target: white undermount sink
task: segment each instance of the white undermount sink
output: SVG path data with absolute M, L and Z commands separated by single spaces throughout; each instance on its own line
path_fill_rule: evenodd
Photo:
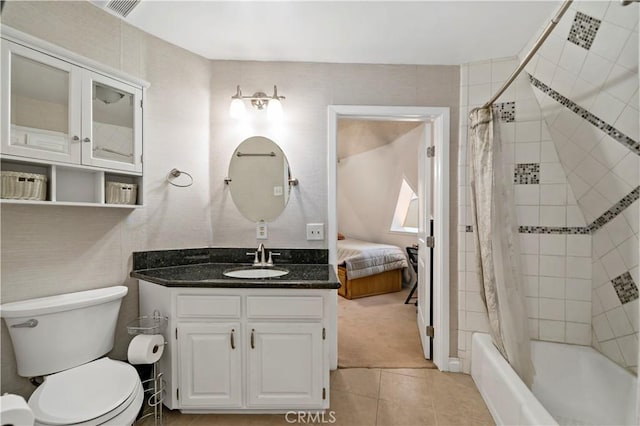
M 231 269 L 223 272 L 223 275 L 234 278 L 250 279 L 261 278 L 271 278 L 283 276 L 288 274 L 290 272 L 288 270 L 275 268 L 270 268 L 251 267 L 247 268 Z

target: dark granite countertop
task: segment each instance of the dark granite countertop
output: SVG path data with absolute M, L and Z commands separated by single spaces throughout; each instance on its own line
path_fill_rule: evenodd
M 332 266 L 327 264 L 275 264 L 276 269 L 286 269 L 290 273 L 280 277 L 251 279 L 226 277 L 222 273 L 229 269 L 235 269 L 241 267 L 251 268 L 251 263 L 201 263 L 199 264 L 181 265 L 134 270 L 130 275 L 135 278 L 169 287 L 216 288 L 288 288 L 311 289 L 336 289 L 341 286 Z

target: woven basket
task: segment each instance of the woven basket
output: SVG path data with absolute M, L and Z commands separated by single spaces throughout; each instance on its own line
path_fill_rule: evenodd
M 0 172 L 1 179 L 0 198 L 9 199 L 32 200 L 46 200 L 46 185 L 47 179 L 46 175 L 29 173 L 9 171 Z
M 106 182 L 105 189 L 105 202 L 108 204 L 123 204 L 132 205 L 136 204 L 137 194 L 137 184 L 132 184 L 117 182 Z

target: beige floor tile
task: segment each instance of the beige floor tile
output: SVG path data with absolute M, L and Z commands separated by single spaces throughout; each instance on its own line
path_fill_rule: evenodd
M 421 368 L 412 368 L 410 369 L 384 369 L 382 370 L 388 373 L 397 374 L 416 377 L 421 377 L 419 378 L 427 377 L 428 372 L 434 371 L 433 369 Z
M 376 414 L 378 401 L 374 398 L 370 398 L 342 391 L 335 390 L 331 392 L 331 400 L 329 412 L 325 413 L 325 418 L 329 420 L 332 411 L 336 420 L 333 424 L 337 426 L 372 426 L 376 424 Z
M 378 402 L 377 421 L 376 426 L 406 426 L 429 425 L 436 425 L 436 419 L 435 412 L 431 404 L 416 404 L 381 400 Z
M 473 381 L 469 375 L 443 372 L 426 369 L 341 369 L 331 373 L 331 406 L 322 417 L 315 417 L 315 422 L 308 418 L 303 422 L 288 423 L 284 415 L 214 414 L 204 415 L 182 414 L 177 410 L 165 410 L 165 426 L 287 426 L 293 424 L 304 424 L 320 426 L 330 424 L 338 426 L 400 426 L 437 425 L 441 426 L 494 425 L 493 420 Z M 152 418 L 135 426 L 153 426 Z
M 348 392 L 363 396 L 374 398 L 378 398 L 380 382 L 380 369 L 356 368 L 350 368 L 348 369 L 339 369 L 332 372 L 330 379 L 331 391 L 335 390 Z
M 423 377 L 416 377 L 390 373 L 383 371 L 381 373 L 380 391 L 379 398 L 382 400 L 420 404 L 431 403 L 433 393 L 439 390 L 430 387 L 428 381 Z

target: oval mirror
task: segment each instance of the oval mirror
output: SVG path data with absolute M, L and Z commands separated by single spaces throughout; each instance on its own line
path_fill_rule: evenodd
M 285 155 L 278 145 L 270 139 L 260 136 L 253 136 L 243 141 L 234 152 L 229 165 L 229 181 L 231 196 L 236 206 L 243 216 L 254 222 L 262 220 L 267 222 L 276 219 L 282 212 L 288 203 L 290 190 L 289 180 L 290 176 L 289 164 Z

